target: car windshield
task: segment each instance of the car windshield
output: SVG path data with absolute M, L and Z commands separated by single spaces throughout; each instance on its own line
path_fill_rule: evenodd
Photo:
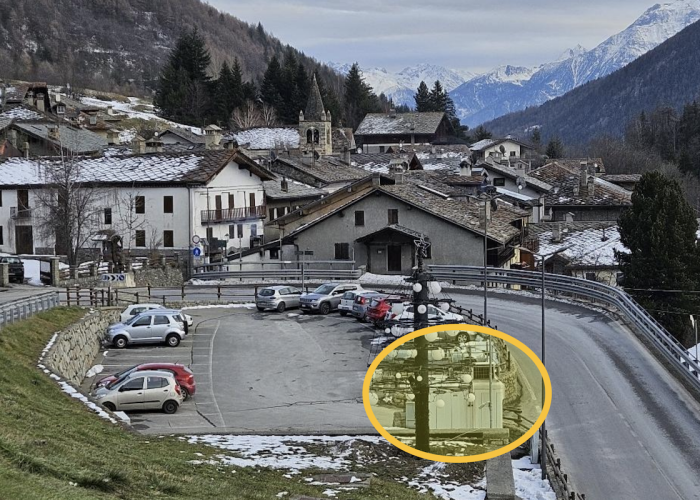
M 328 295 L 335 289 L 335 285 L 330 285 L 326 284 L 328 285 L 322 285 L 315 289 L 313 293 L 319 294 L 322 295 Z
M 345 292 L 345 293 L 342 298 L 345 300 L 352 300 L 355 296 L 355 292 Z
M 127 375 L 131 372 L 136 369 L 138 365 L 134 365 L 132 366 L 114 374 L 115 379 L 120 379 Z
M 18 258 L 14 257 L 8 257 L 10 258 L 6 258 L 5 261 L 10 264 L 20 264 L 21 262 L 22 261 Z
M 123 322 L 124 325 L 130 325 L 134 322 L 140 317 L 140 313 L 135 315 Z
M 262 289 L 259 293 L 260 296 L 266 297 L 275 295 L 275 291 L 274 289 L 266 288 L 267 289 Z

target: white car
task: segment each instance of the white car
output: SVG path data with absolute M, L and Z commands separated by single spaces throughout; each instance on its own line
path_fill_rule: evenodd
M 345 316 L 350 313 L 351 314 L 353 309 L 353 305 L 355 301 L 357 296 L 362 293 L 377 293 L 370 290 L 351 290 L 344 293 L 338 306 L 339 311 L 341 316 Z
M 122 323 L 143 312 L 148 311 L 155 309 L 167 309 L 163 305 L 152 303 L 145 303 L 141 304 L 132 304 L 127 307 L 120 315 L 120 322 Z M 193 326 L 193 318 L 189 315 L 182 313 L 182 314 L 186 321 L 188 327 Z
M 428 305 L 428 321 L 432 323 L 459 323 L 464 321 L 464 317 L 461 315 L 442 310 L 432 305 Z M 402 304 L 394 304 L 392 308 L 386 315 L 385 320 L 390 321 L 399 321 L 403 323 L 413 320 L 414 316 L 414 312 L 413 305 L 409 303 L 404 303 Z
M 112 411 L 153 410 L 160 410 L 169 414 L 175 413 L 184 400 L 183 392 L 172 372 L 164 371 L 134 371 L 123 377 L 112 382 L 106 386 L 98 388 L 92 396 L 106 408 Z

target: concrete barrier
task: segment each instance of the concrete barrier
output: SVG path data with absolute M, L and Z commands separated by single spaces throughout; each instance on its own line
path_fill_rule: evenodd
M 510 454 L 508 453 L 486 461 L 486 500 L 516 500 L 515 491 L 514 478 Z

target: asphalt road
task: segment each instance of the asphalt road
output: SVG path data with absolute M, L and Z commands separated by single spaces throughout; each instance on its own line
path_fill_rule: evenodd
M 547 423 L 548 431 L 565 466 L 573 477 L 577 491 L 585 493 L 587 499 L 642 500 L 699 499 L 700 492 L 700 405 L 660 364 L 627 328 L 599 313 L 575 306 L 547 301 L 547 340 L 546 363 L 553 385 L 553 400 Z M 492 294 L 489 298 L 489 316 L 500 330 L 522 341 L 539 355 L 541 338 L 540 307 L 538 301 L 511 295 Z M 484 299 L 477 295 L 453 295 L 459 304 L 481 311 Z

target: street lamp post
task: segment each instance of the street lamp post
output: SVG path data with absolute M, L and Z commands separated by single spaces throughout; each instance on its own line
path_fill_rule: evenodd
M 545 295 L 546 291 L 545 284 L 545 265 L 546 259 L 571 248 L 571 244 L 552 252 L 545 254 L 541 254 L 524 247 L 518 246 L 514 248 L 540 258 L 541 262 L 541 360 L 543 365 L 545 365 L 546 333 L 545 320 Z M 545 421 L 543 421 L 540 432 L 540 458 L 542 474 L 542 480 L 546 479 L 546 432 Z M 542 383 L 542 406 L 544 409 L 545 390 L 544 377 Z

